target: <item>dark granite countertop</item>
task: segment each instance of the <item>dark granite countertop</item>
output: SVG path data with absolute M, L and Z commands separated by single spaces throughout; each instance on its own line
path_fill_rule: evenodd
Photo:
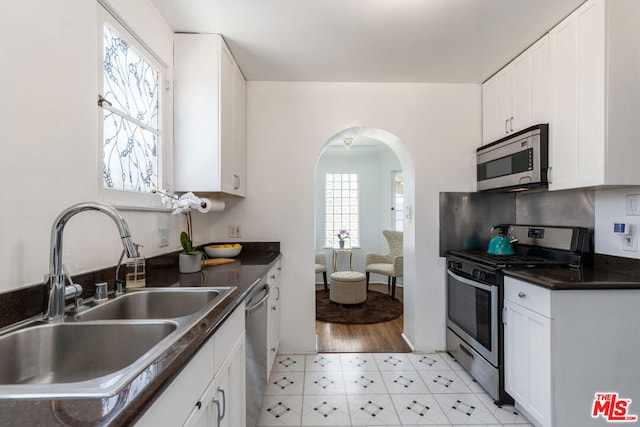
M 267 244 L 247 245 L 233 263 L 204 268 L 200 273 L 178 274 L 175 257 L 169 256 L 148 260 L 147 287 L 174 286 L 187 287 L 210 286 L 236 286 L 235 290 L 220 304 L 208 313 L 194 326 L 115 396 L 102 398 L 72 399 L 32 399 L 0 400 L 0 425 L 15 426 L 107 426 L 131 425 L 166 388 L 203 344 L 212 336 L 221 325 L 280 257 L 279 244 Z
M 552 290 L 600 290 L 623 289 L 640 289 L 640 278 L 620 272 L 597 268 L 566 268 L 557 267 L 553 268 L 521 268 L 507 269 L 503 270 L 505 275 L 520 279 Z

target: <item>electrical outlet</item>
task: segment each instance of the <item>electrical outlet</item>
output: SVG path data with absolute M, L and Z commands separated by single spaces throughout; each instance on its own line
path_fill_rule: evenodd
M 169 245 L 169 229 L 167 228 L 160 228 L 159 230 L 160 240 L 159 247 L 165 247 Z
M 627 234 L 629 235 L 625 235 L 622 237 L 623 245 L 623 249 L 624 251 L 628 251 L 637 252 L 638 248 L 637 243 L 637 239 L 636 239 L 634 234 Z
M 229 237 L 232 238 L 240 238 L 241 236 L 241 226 L 239 225 L 229 225 Z

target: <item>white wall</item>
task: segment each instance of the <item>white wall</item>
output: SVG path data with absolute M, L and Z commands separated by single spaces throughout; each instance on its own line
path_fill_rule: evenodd
M 481 140 L 480 85 L 330 83 L 249 82 L 247 100 L 248 143 L 247 152 L 247 199 L 227 202 L 227 210 L 213 221 L 215 239 L 226 238 L 228 224 L 242 224 L 243 240 L 277 240 L 281 242 L 283 274 L 282 352 L 315 352 L 314 283 L 313 255 L 314 251 L 314 182 L 316 161 L 325 143 L 337 132 L 355 126 L 365 126 L 382 129 L 398 137 L 412 158 L 415 175 L 413 218 L 406 228 L 416 238 L 405 236 L 405 294 L 412 303 L 405 311 L 405 332 L 418 350 L 441 350 L 445 348 L 445 278 L 444 259 L 438 257 L 439 213 L 439 191 L 475 191 L 475 150 Z
M 631 224 L 634 237 L 637 240 L 640 235 L 640 216 L 626 216 L 626 195 L 636 194 L 640 194 L 640 187 L 630 187 L 630 188 L 611 190 L 600 190 L 595 192 L 595 253 L 604 254 L 629 258 L 640 258 L 640 252 L 631 252 L 622 250 L 622 237 L 613 233 L 614 223 L 620 223 L 625 222 Z
M 63 209 L 74 203 L 99 200 L 99 157 L 97 92 L 99 73 L 98 48 L 97 2 L 93 0 L 67 0 L 62 3 L 33 0 L 23 0 L 15 2 L 4 2 L 0 30 L 3 64 L 0 68 L 0 124 L 3 153 L 0 166 L 3 208 L 0 214 L 0 233 L 4 242 L 0 247 L 0 292 L 42 281 L 44 274 L 48 271 L 50 231 L 54 219 Z M 105 216 L 88 211 L 72 219 L 65 232 L 63 260 L 71 274 L 102 268 L 116 263 L 122 248 L 115 225 Z M 172 64 L 172 32 L 148 0 L 108 0 L 115 10 L 167 64 Z M 135 240 L 144 245 L 143 254 L 149 256 L 177 248 L 183 218 L 173 217 L 167 213 L 158 213 L 125 211 L 125 215 Z M 158 230 L 160 226 L 170 228 L 173 246 L 159 249 Z M 171 139 L 170 127 L 167 136 Z
M 324 181 L 326 173 L 357 173 L 359 182 L 360 234 L 360 246 L 353 249 L 353 270 L 363 272 L 365 268 L 365 256 L 366 252 L 388 253 L 388 247 L 381 230 L 391 228 L 391 171 L 401 169 L 398 158 L 394 154 L 384 143 L 380 142 L 378 146 L 357 147 L 357 142 L 348 152 L 344 147 L 328 146 L 323 152 L 318 161 L 315 180 L 315 201 L 316 234 L 315 251 L 326 253 L 328 265 L 328 274 L 332 273 L 332 250 L 325 248 L 325 224 Z M 342 256 L 339 260 L 338 270 L 347 268 L 346 256 Z M 386 276 L 373 275 L 372 281 L 382 281 L 386 284 Z

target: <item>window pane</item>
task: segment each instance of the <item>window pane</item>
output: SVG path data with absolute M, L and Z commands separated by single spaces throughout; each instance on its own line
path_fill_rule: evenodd
M 103 80 L 102 95 L 109 103 L 104 105 L 103 124 L 103 187 L 138 192 L 148 192 L 162 186 L 158 184 L 160 127 L 159 122 L 159 88 L 160 72 L 110 26 L 103 24 Z
M 116 32 L 108 26 L 104 25 L 104 79 L 103 96 L 110 102 L 113 107 L 134 118 L 154 129 L 158 129 L 158 82 L 159 72 L 148 62 Z
M 103 179 L 105 187 L 131 191 L 149 192 L 157 186 L 158 157 L 157 152 L 157 138 L 155 134 L 122 118 L 114 113 L 104 109 Z
M 326 174 L 325 179 L 327 185 L 325 193 L 325 228 L 326 232 L 325 243 L 329 246 L 337 247 L 339 242 L 338 233 L 342 230 L 347 230 L 349 237 L 347 241 L 347 246 L 359 246 L 359 240 L 357 232 L 359 219 L 358 214 L 358 197 L 357 174 Z M 331 193 L 328 190 L 330 182 L 333 189 Z

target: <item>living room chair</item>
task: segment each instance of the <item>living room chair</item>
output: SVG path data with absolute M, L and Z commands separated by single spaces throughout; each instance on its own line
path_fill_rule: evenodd
M 325 291 L 328 287 L 327 280 L 326 256 L 326 255 L 320 251 L 315 254 L 315 274 L 322 273 L 323 277 Z
M 389 248 L 389 254 L 367 253 L 365 261 L 366 283 L 368 289 L 370 277 L 370 273 L 382 274 L 388 276 L 388 288 L 393 298 L 395 299 L 396 279 L 403 276 L 403 232 L 388 230 L 383 230 L 383 234 L 387 241 Z

